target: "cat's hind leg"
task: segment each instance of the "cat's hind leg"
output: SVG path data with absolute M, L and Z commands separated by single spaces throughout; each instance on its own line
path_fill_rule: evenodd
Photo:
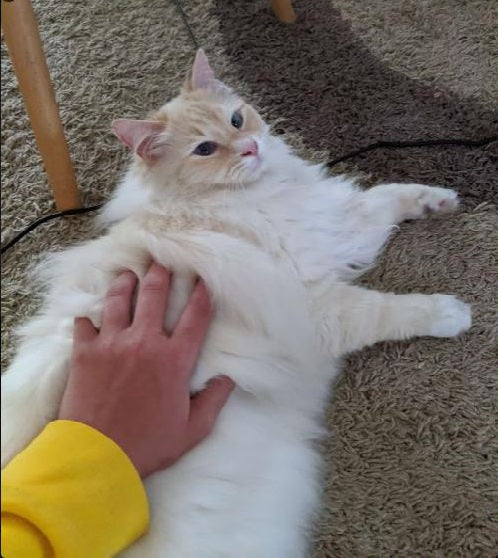
M 453 337 L 468 329 L 471 324 L 471 307 L 451 295 L 437 294 L 430 295 L 416 294 L 399 295 L 391 293 L 384 293 L 348 285 L 337 285 L 326 305 L 321 302 L 317 307 L 321 306 L 322 310 L 317 310 L 320 315 L 321 332 L 325 346 L 334 357 L 357 350 L 380 341 L 393 340 L 401 340 L 416 336 Z
M 34 318 L 24 329 L 27 334 L 19 349 L 15 358 L 1 378 L 1 462 L 2 468 L 39 433 L 48 422 L 56 418 L 59 404 L 65 384 L 71 347 L 71 334 L 65 332 L 65 328 L 49 317 Z

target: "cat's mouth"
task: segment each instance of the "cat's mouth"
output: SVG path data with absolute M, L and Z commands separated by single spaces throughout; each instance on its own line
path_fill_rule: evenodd
M 244 182 L 250 183 L 258 180 L 262 174 L 264 170 L 264 161 L 260 154 L 249 157 L 245 162 L 244 177 Z
M 261 154 L 258 151 L 258 153 L 245 157 L 246 165 L 251 166 L 253 166 L 261 164 L 262 160 Z
M 263 159 L 260 152 L 244 157 L 244 166 L 247 171 L 252 174 L 257 172 L 258 174 L 262 167 Z

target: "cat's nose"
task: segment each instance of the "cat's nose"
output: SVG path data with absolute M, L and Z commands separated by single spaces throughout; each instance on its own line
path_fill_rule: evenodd
M 254 156 L 258 155 L 258 146 L 255 140 L 248 140 L 244 146 L 243 146 L 241 154 L 243 156 Z

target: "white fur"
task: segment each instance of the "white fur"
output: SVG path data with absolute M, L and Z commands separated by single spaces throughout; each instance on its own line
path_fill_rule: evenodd
M 295 157 L 281 140 L 268 136 L 259 140 L 265 163 L 259 179 L 245 188 L 207 192 L 198 196 L 182 196 L 180 192 L 142 190 L 138 174 L 131 169 L 104 212 L 104 221 L 116 222 L 105 236 L 51 257 L 42 270 L 50 288 L 42 312 L 24 326 L 18 354 L 2 379 L 2 464 L 10 460 L 54 417 L 65 383 L 74 315 L 88 315 L 98 323 L 104 295 L 112 278 L 122 269 L 130 268 L 142 277 L 151 256 L 174 272 L 173 292 L 166 322 L 172 325 L 186 301 L 196 274 L 202 276 L 213 294 L 217 313 L 191 387 L 198 391 L 210 377 L 223 373 L 232 377 L 238 386 L 226 405 L 212 435 L 172 467 L 148 478 L 146 484 L 151 506 L 151 531 L 123 554 L 132 558 L 295 558 L 306 556 L 310 520 L 319 498 L 319 457 L 313 443 L 322 435 L 321 417 L 341 355 L 380 340 L 407 338 L 414 335 L 455 335 L 470 326 L 470 308 L 452 297 L 382 294 L 347 284 L 370 266 L 400 220 L 422 216 L 427 202 L 434 211 L 447 209 L 438 202 L 448 198 L 455 207 L 455 193 L 419 185 L 383 185 L 364 191 L 344 177 L 326 177 L 322 169 Z

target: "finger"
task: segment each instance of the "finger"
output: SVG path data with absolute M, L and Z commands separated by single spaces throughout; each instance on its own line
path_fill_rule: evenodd
M 134 326 L 158 329 L 163 329 L 169 292 L 170 282 L 170 274 L 168 270 L 157 263 L 153 263 L 140 283 L 133 321 Z
M 133 294 L 137 283 L 137 277 L 132 271 L 125 271 L 118 276 L 112 283 L 105 299 L 101 330 L 102 333 L 121 331 L 130 325 Z
M 90 319 L 86 317 L 76 317 L 74 320 L 73 336 L 74 342 L 85 342 L 91 340 L 98 335 L 98 331 L 95 327 Z
M 188 450 L 201 441 L 211 432 L 218 417 L 222 409 L 226 403 L 236 384 L 228 376 L 221 376 L 212 379 L 204 390 L 195 395 L 191 400 L 191 404 L 189 422 L 187 432 L 187 438 Z
M 172 335 L 173 339 L 189 347 L 189 351 L 185 351 L 186 360 L 185 364 L 191 374 L 193 370 L 213 316 L 214 311 L 210 296 L 203 281 L 199 280 L 196 285 L 178 322 Z

